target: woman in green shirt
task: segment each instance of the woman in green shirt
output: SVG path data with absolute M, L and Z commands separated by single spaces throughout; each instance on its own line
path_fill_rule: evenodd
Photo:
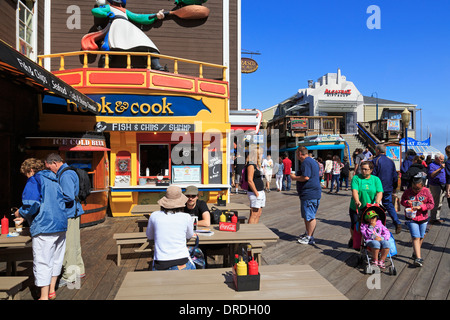
M 355 175 L 352 179 L 351 187 L 352 191 L 352 198 L 350 204 L 349 213 L 351 221 L 351 227 L 350 229 L 351 237 L 348 244 L 349 248 L 353 247 L 353 231 L 355 226 L 358 221 L 358 214 L 357 210 L 364 207 L 367 204 L 372 204 L 374 203 L 381 204 L 383 194 L 383 190 L 381 180 L 377 176 L 373 176 L 372 173 L 374 166 L 372 161 L 365 161 L 361 163 L 361 174 Z

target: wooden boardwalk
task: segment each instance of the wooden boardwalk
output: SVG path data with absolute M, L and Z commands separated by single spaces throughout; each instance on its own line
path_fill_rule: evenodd
M 354 300 L 366 299 L 383 300 L 448 300 L 450 284 L 450 223 L 447 203 L 445 202 L 441 216 L 446 222 L 441 226 L 429 226 L 422 249 L 424 264 L 423 268 L 417 268 L 412 265 L 412 251 L 410 235 L 405 226 L 400 234 L 394 236 L 396 240 L 398 255 L 394 257 L 394 263 L 398 273 L 395 277 L 383 272 L 379 278 L 372 277 L 368 284 L 369 275 L 364 274 L 362 269 L 356 267 L 358 254 L 355 250 L 347 248 L 349 236 L 349 225 L 348 207 L 350 200 L 350 191 L 342 191 L 339 195 L 323 193 L 317 218 L 316 245 L 302 245 L 297 242 L 297 237 L 305 231 L 304 225 L 299 213 L 299 198 L 294 190 L 288 192 L 279 192 L 273 191 L 267 194 L 267 201 L 261 221 L 279 236 L 279 242 L 269 243 L 262 253 L 262 264 L 276 264 L 309 265 L 349 299 Z M 112 235 L 117 232 L 138 232 L 137 217 L 114 218 L 108 217 L 104 223 L 82 229 L 81 234 L 83 256 L 86 268 L 86 277 L 82 280 L 81 289 L 70 289 L 64 287 L 57 290 L 57 300 L 113 300 L 127 272 L 148 270 L 151 257 L 148 253 L 134 253 L 136 247 L 123 248 L 123 258 L 121 267 L 116 266 L 116 246 Z M 36 299 L 35 289 L 30 279 L 21 293 L 21 300 Z M 18 275 L 32 275 L 32 262 L 20 262 L 18 266 Z M 248 204 L 247 195 L 231 195 L 233 202 Z M 0 275 L 4 275 L 6 266 L 3 262 L 0 266 Z M 392 223 L 388 216 L 388 228 L 393 231 Z M 403 213 L 399 217 L 404 221 Z

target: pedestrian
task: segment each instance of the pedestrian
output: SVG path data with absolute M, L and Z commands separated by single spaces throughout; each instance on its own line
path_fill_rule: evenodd
M 386 156 L 386 148 L 384 144 L 378 144 L 375 148 L 376 155 L 372 162 L 374 166 L 372 174 L 380 179 L 382 184 L 383 194 L 382 200 L 382 204 L 386 209 L 393 222 L 395 229 L 396 234 L 400 233 L 402 229 L 401 222 L 398 217 L 394 204 L 392 200 L 392 195 L 398 187 L 398 174 L 396 170 L 395 163 L 391 159 Z
M 442 202 L 445 195 L 446 197 L 446 181 L 445 170 L 444 155 L 440 153 L 435 155 L 434 162 L 430 163 L 428 170 L 428 174 L 429 188 L 433 197 L 435 207 L 430 211 L 430 224 L 442 224 L 443 222 L 440 217 Z
M 401 203 L 405 208 L 405 215 L 406 223 L 409 229 L 412 238 L 413 252 L 414 265 L 420 267 L 423 265 L 423 260 L 421 256 L 421 247 L 423 243 L 424 237 L 426 231 L 428 218 L 428 210 L 431 210 L 435 206 L 433 196 L 428 188 L 424 187 L 424 178 L 413 178 L 411 187 L 404 191 L 401 199 Z
M 348 191 L 349 184 L 349 180 L 350 166 L 348 159 L 348 156 L 344 156 L 343 159 L 343 166 L 340 173 L 340 185 L 341 189 L 343 186 L 343 182 L 345 182 L 345 190 Z
M 326 188 L 330 187 L 329 186 L 329 182 L 331 181 L 332 175 L 333 164 L 332 155 L 330 154 L 328 154 L 325 163 L 324 168 L 325 174 Z
M 251 208 L 250 216 L 248 222 L 250 224 L 257 224 L 259 220 L 262 213 L 262 209 L 265 205 L 266 198 L 264 190 L 264 183 L 262 178 L 261 167 L 261 159 L 262 155 L 260 150 L 257 148 L 253 148 L 249 154 L 249 159 L 248 163 L 246 167 L 246 174 L 248 185 L 248 190 L 247 194 L 250 202 L 250 210 Z
M 422 159 L 418 156 L 416 155 L 413 159 L 412 163 L 405 174 L 403 176 L 402 174 L 402 179 L 407 180 L 403 183 L 407 188 L 411 187 L 412 179 L 414 177 L 419 173 L 422 172 L 425 178 L 427 175 L 427 170 L 428 172 L 427 166 L 424 165 Z
M 298 238 L 298 242 L 302 244 L 315 244 L 314 233 L 316 226 L 316 216 L 320 202 L 321 196 L 321 189 L 319 171 L 319 167 L 316 161 L 308 155 L 308 151 L 306 147 L 298 147 L 296 152 L 297 159 L 301 161 L 300 170 L 296 173 L 292 173 L 291 176 L 292 180 L 296 181 L 296 186 L 300 201 L 301 215 L 304 221 L 306 232 Z
M 192 185 L 187 187 L 184 194 L 187 198 L 186 206 L 184 208 L 184 212 L 189 213 L 193 217 L 197 217 L 198 221 L 197 225 L 202 227 L 206 227 L 210 226 L 211 222 L 211 217 L 209 209 L 205 201 L 199 199 L 199 192 L 197 187 Z
M 71 283 L 78 281 L 85 276 L 85 268 L 82 254 L 80 236 L 80 217 L 84 212 L 81 203 L 78 199 L 79 189 L 79 179 L 77 173 L 73 170 L 63 170 L 69 166 L 63 162 L 61 156 L 55 153 L 50 153 L 45 160 L 46 167 L 55 173 L 62 190 L 64 197 L 66 215 L 68 219 L 66 238 L 66 248 L 63 263 L 63 271 L 58 286 L 61 287 Z
M 266 181 L 265 190 L 265 191 L 270 192 L 270 184 L 273 173 L 273 170 L 274 164 L 270 154 L 268 154 L 266 159 L 264 159 L 262 163 L 263 173 Z
M 282 157 L 280 156 L 279 158 L 278 169 L 275 175 L 276 180 L 276 184 L 277 190 L 279 193 L 282 189 L 283 185 L 283 176 L 284 166 Z
M 373 156 L 373 155 L 370 151 L 368 147 L 366 147 L 364 152 L 363 153 L 364 156 L 363 161 L 367 161 L 372 160 Z
M 351 222 L 350 231 L 351 236 L 348 245 L 349 248 L 353 247 L 353 232 L 355 231 L 355 227 L 358 221 L 358 210 L 364 207 L 368 204 L 381 204 L 383 194 L 383 190 L 381 180 L 376 176 L 372 175 L 372 173 L 374 166 L 372 161 L 366 161 L 361 163 L 361 169 L 362 173 L 354 176 L 352 179 L 351 187 L 352 191 L 352 197 L 350 202 L 349 213 Z
M 65 204 L 63 200 L 63 195 L 55 174 L 49 170 L 45 170 L 45 166 L 42 161 L 34 158 L 26 159 L 22 164 L 20 171 L 28 178 L 22 196 L 22 205 L 15 213 L 15 221 L 22 223 L 26 219 L 30 227 L 30 232 L 32 239 L 33 265 L 33 272 L 35 280 L 35 285 L 40 288 L 40 296 L 39 300 L 52 300 L 56 298 L 55 290 L 58 277 L 60 275 L 63 261 L 66 243 L 67 217 L 65 213 Z
M 331 191 L 327 192 L 331 194 L 333 189 L 334 183 L 336 183 L 336 194 L 339 192 L 340 182 L 339 182 L 341 170 L 344 165 L 341 163 L 340 158 L 339 156 L 335 155 L 333 157 L 332 173 L 332 177 L 330 190 Z
M 291 187 L 291 179 L 292 161 L 289 159 L 288 152 L 285 152 L 283 160 L 283 167 L 284 165 L 283 174 L 283 186 L 282 190 L 285 191 L 290 191 Z
M 184 211 L 185 206 L 188 199 L 182 192 L 181 188 L 177 186 L 169 186 L 164 197 L 156 202 L 161 206 L 160 210 L 152 213 L 149 219 L 146 234 L 147 238 L 154 241 L 153 270 L 192 270 L 196 268 L 190 256 L 186 243 L 190 239 L 194 236 L 193 224 L 191 216 Z
M 354 170 L 354 175 L 357 175 L 362 173 L 361 168 L 361 164 L 364 160 L 364 156 L 361 148 L 357 148 L 354 153 L 354 161 L 355 165 Z
M 414 150 L 410 149 L 408 150 L 407 150 L 405 159 L 403 161 L 400 168 L 400 172 L 402 176 L 407 172 L 409 168 L 412 164 L 413 160 L 416 155 L 416 153 Z M 406 189 L 406 185 L 404 180 L 402 178 L 401 181 L 401 190 L 405 190 Z
M 447 160 L 445 163 L 445 167 L 446 185 L 446 195 L 448 203 L 449 208 L 450 210 L 450 145 L 447 145 L 445 149 Z
M 246 161 L 244 156 L 238 151 L 238 153 L 234 161 L 235 181 L 235 192 L 236 194 L 239 193 L 239 187 L 242 171 L 244 168 L 246 164 Z

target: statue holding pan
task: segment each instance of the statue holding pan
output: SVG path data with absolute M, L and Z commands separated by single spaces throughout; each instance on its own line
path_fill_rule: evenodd
M 127 0 L 108 0 L 110 5 L 106 4 L 105 0 L 97 0 L 97 6 L 91 10 L 92 14 L 98 18 L 105 18 L 109 19 L 107 26 L 103 29 L 99 31 L 90 33 L 84 36 L 81 42 L 83 50 L 123 51 L 136 51 L 143 52 L 160 53 L 157 47 L 147 35 L 133 23 L 145 25 L 150 25 L 159 20 L 163 19 L 169 15 L 174 15 L 182 19 L 201 19 L 206 18 L 209 14 L 209 9 L 198 4 L 206 1 L 203 0 L 177 0 L 176 3 L 179 9 L 172 11 L 164 11 L 163 9 L 154 14 L 136 14 L 126 9 Z M 167 71 L 167 68 L 161 66 L 159 62 L 159 58 L 152 57 L 151 62 L 151 69 L 163 71 Z M 101 42 L 100 49 L 97 43 Z

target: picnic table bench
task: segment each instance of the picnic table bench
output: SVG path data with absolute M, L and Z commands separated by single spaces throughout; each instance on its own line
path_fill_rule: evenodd
M 29 279 L 27 278 L 29 277 L 18 276 L 20 277 L 0 277 L 0 299 L 16 300 L 20 300 L 20 296 L 19 293 L 22 288 L 22 283 Z

